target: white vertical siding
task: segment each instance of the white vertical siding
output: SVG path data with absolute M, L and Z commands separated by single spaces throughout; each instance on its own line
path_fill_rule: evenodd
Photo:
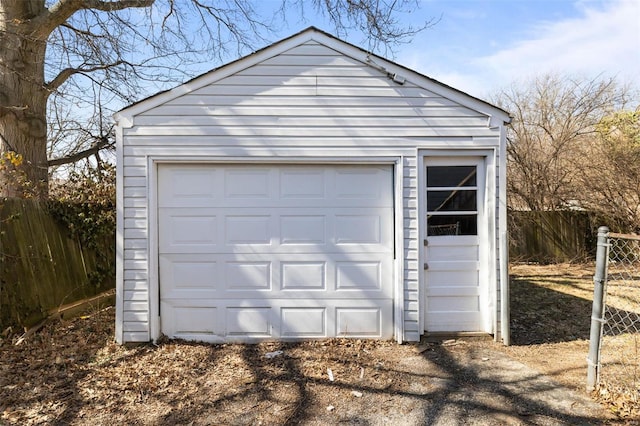
M 282 157 L 356 160 L 361 157 L 403 157 L 403 180 L 402 191 L 404 223 L 404 275 L 404 340 L 417 341 L 423 329 L 419 316 L 419 261 L 417 148 L 494 147 L 499 146 L 500 130 L 488 127 L 488 116 L 440 94 L 435 83 L 408 77 L 404 85 L 396 84 L 380 69 L 331 48 L 311 39 L 302 44 L 273 56 L 263 53 L 261 61 L 234 64 L 238 71 L 136 114 L 130 127 L 122 126 L 121 162 L 118 166 L 122 183 L 121 227 L 123 232 L 122 283 L 122 341 L 145 341 L 151 338 L 149 311 L 150 261 L 149 192 L 153 187 L 147 167 L 149 157 L 168 159 L 226 158 L 271 159 Z M 425 82 L 434 86 L 429 91 Z
M 405 178 L 403 184 L 403 205 L 405 222 L 404 229 L 404 248 L 405 252 L 404 265 L 404 320 L 405 340 L 412 341 L 418 341 L 423 330 L 419 320 L 419 274 L 418 269 L 419 265 L 418 210 L 417 165 L 417 156 L 405 157 L 403 164 Z

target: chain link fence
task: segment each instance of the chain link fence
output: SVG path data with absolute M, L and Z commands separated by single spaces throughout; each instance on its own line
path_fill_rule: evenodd
M 633 404 L 640 403 L 640 236 L 611 233 L 604 227 L 599 229 L 593 306 L 587 387 L 588 390 L 599 389 L 601 394 L 613 395 L 617 398 L 622 398 Z

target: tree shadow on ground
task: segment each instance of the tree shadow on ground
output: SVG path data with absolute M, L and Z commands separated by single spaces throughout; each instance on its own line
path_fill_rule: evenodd
M 589 338 L 592 305 L 592 301 L 549 289 L 537 284 L 534 279 L 527 277 L 512 277 L 510 284 L 511 330 L 511 345 L 525 345 L 564 342 L 576 340 L 584 340 Z M 568 277 L 567 279 L 555 280 L 556 283 L 570 286 L 575 283 Z
M 601 424 L 601 420 L 575 408 L 564 395 L 565 389 L 536 372 L 497 354 L 491 363 L 485 362 L 483 356 L 472 349 L 468 352 L 458 353 L 439 344 L 429 344 L 427 349 L 401 362 L 380 367 L 381 361 L 348 359 L 338 355 L 326 357 L 312 353 L 301 359 L 296 353 L 305 343 L 282 343 L 270 347 L 283 353 L 271 359 L 266 357 L 264 348 L 257 345 L 242 345 L 242 355 L 251 372 L 247 384 L 218 399 L 212 399 L 212 406 L 192 406 L 173 411 L 171 416 L 163 418 L 162 424 L 184 423 L 207 424 L 358 424 L 467 424 L 472 421 L 477 424 Z M 363 368 L 394 379 L 385 384 L 375 380 L 349 379 L 343 376 L 352 367 Z M 309 372 L 305 364 L 315 362 L 322 366 L 342 364 L 335 381 Z M 337 408 L 335 413 L 325 410 L 326 401 L 333 397 Z M 385 411 L 384 404 L 389 404 L 396 412 Z M 364 396 L 356 398 L 351 396 L 354 392 Z M 247 406 L 253 409 L 242 411 Z
M 445 386 L 432 395 L 430 404 L 425 407 L 425 424 L 467 424 L 471 418 L 479 424 L 580 424 L 584 425 L 601 424 L 602 420 L 572 409 L 578 402 L 567 396 L 567 390 L 538 372 L 527 368 L 523 365 L 497 353 L 492 353 L 489 359 L 485 353 L 467 349 L 464 356 L 440 345 L 436 345 L 432 350 L 424 352 L 424 356 L 438 368 L 449 375 Z
M 511 345 L 527 345 L 547 343 L 555 343 L 589 339 L 593 301 L 547 288 L 536 283 L 539 277 L 527 276 L 514 276 L 510 282 L 511 328 Z M 636 312 L 628 311 L 609 306 L 609 313 L 625 320 L 628 323 L 640 324 L 640 315 Z M 577 284 L 577 278 L 570 276 L 547 278 L 555 284 L 564 286 L 568 289 L 581 287 Z
M 510 283 L 511 333 L 511 345 L 528 345 L 566 342 L 589 339 L 593 304 L 592 300 L 557 291 L 538 284 L 540 276 L 512 276 Z M 639 313 L 608 306 L 605 318 L 623 319 L 618 326 L 613 328 L 605 327 L 605 335 L 615 335 L 629 331 L 632 325 L 640 324 L 640 317 Z M 544 281 L 551 281 L 556 286 L 562 286 L 571 291 L 585 292 L 586 288 L 584 282 L 586 278 L 591 283 L 591 277 L 578 277 L 570 275 L 559 275 L 561 276 L 546 277 Z M 594 284 L 590 284 L 589 291 L 593 289 Z

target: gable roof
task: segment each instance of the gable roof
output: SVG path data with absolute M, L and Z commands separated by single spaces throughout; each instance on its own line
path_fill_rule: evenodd
M 243 57 L 211 70 L 169 90 L 163 91 L 134 103 L 115 113 L 114 117 L 118 125 L 124 127 L 133 127 L 133 117 L 139 114 L 227 77 L 302 44 L 312 41 L 319 43 L 360 62 L 365 66 L 370 66 L 388 75 L 392 79 L 399 81 L 409 80 L 416 85 L 490 117 L 490 126 L 494 126 L 504 123 L 508 123 L 512 120 L 507 112 L 496 106 L 387 59 L 344 41 L 313 26 Z

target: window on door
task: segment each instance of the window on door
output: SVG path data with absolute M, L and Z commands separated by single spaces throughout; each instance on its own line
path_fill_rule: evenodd
M 426 167 L 427 201 L 427 236 L 452 235 L 477 235 L 478 202 L 477 197 L 477 166 L 430 166 Z

